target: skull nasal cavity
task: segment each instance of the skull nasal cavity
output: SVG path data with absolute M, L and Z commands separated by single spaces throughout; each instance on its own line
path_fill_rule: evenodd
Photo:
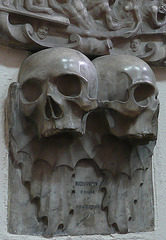
M 53 118 L 57 118 L 61 117 L 63 113 L 61 109 L 57 103 L 53 100 L 51 96 L 49 96 L 48 95 L 47 100 L 45 107 L 45 112 L 46 116 L 48 119 Z
M 151 97 L 154 93 L 155 90 L 153 86 L 147 83 L 143 83 L 141 84 L 137 87 L 136 88 L 134 92 L 134 97 L 137 103 L 144 106 L 145 105 L 148 103 L 148 97 Z
M 59 76 L 56 80 L 57 87 L 60 93 L 66 96 L 78 96 L 80 94 L 81 90 L 81 83 L 79 77 L 75 75 L 66 74 L 66 75 Z

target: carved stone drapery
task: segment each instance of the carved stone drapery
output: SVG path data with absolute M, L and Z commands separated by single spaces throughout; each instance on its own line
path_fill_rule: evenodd
M 18 234 L 30 234 L 43 235 L 47 237 L 57 235 L 103 234 L 135 232 L 152 230 L 154 226 L 153 191 L 152 182 L 152 166 L 151 159 L 157 135 L 157 121 L 159 105 L 155 76 L 151 69 L 145 62 L 134 56 L 113 54 L 96 58 L 92 62 L 83 54 L 75 50 L 67 48 L 54 48 L 41 51 L 34 54 L 24 61 L 19 72 L 18 82 L 10 85 L 7 105 L 7 117 L 9 129 L 10 170 L 9 187 L 9 231 Z M 120 25 L 107 25 L 112 20 L 106 18 L 106 27 L 115 28 Z M 78 23 L 78 18 L 74 19 Z
M 164 0 L 109 0 L 95 0 L 44 0 L 40 1 L 32 0 L 0 0 L 0 43 L 5 45 L 34 51 L 52 47 L 67 47 L 76 49 L 87 55 L 103 55 L 111 53 L 126 54 L 137 56 L 152 64 L 159 65 L 165 65 L 166 50 L 165 49 L 166 15 L 166 6 Z

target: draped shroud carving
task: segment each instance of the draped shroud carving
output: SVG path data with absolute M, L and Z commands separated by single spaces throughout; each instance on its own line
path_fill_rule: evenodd
M 143 61 L 134 56 L 118 55 L 109 55 L 97 58 L 91 61 L 83 54 L 75 50 L 64 48 L 54 48 L 41 51 L 32 55 L 24 61 L 20 69 L 17 83 L 12 83 L 9 89 L 7 101 L 7 113 L 10 161 L 9 174 L 9 232 L 17 234 L 23 234 L 42 235 L 48 237 L 59 235 L 105 234 L 134 232 L 154 230 L 154 221 L 152 171 L 152 157 L 157 135 L 157 120 L 159 107 L 158 94 L 155 77 L 150 67 Z

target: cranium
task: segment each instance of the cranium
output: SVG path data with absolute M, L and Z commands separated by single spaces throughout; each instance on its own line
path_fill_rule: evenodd
M 38 130 L 38 135 L 47 137 L 62 132 L 70 131 L 71 132 L 83 134 L 85 130 L 86 119 L 89 111 L 97 107 L 97 76 L 95 67 L 89 59 L 81 53 L 72 49 L 62 48 L 57 48 L 53 49 L 49 49 L 41 51 L 33 55 L 26 59 L 21 67 L 19 74 L 20 94 L 20 106 L 21 110 L 25 116 L 31 118 L 36 123 Z
M 143 141 L 147 142 L 156 138 L 157 132 L 157 119 L 159 104 L 157 97 L 158 93 L 155 76 L 153 72 L 149 66 L 143 61 L 133 56 L 121 55 L 111 55 L 97 58 L 93 62 L 98 72 L 99 89 L 98 94 L 98 98 L 100 101 L 100 106 L 106 109 L 106 115 L 111 133 L 118 137 L 123 137 L 139 139 L 139 141 Z

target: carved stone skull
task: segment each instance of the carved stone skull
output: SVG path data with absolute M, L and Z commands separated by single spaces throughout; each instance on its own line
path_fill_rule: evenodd
M 89 111 L 96 108 L 98 106 L 96 98 L 97 96 L 97 76 L 95 67 L 89 59 L 81 53 L 74 50 L 63 48 L 57 48 L 53 49 L 47 49 L 34 54 L 24 61 L 19 72 L 20 96 L 20 106 L 21 110 L 25 116 L 31 118 L 37 126 L 38 130 L 38 135 L 48 137 L 57 134 L 57 133 L 69 131 L 75 133 L 83 134 L 85 130 L 86 120 Z
M 108 110 L 105 111 L 111 133 L 118 137 L 125 137 L 135 139 L 146 142 L 156 139 L 157 131 L 157 121 L 159 105 L 159 102 L 157 98 L 158 92 L 156 85 L 156 81 L 155 76 L 149 65 L 140 59 L 133 56 L 121 55 L 111 55 L 97 58 L 93 62 L 98 72 L 99 89 L 98 94 L 98 98 L 100 101 L 100 106 Z

